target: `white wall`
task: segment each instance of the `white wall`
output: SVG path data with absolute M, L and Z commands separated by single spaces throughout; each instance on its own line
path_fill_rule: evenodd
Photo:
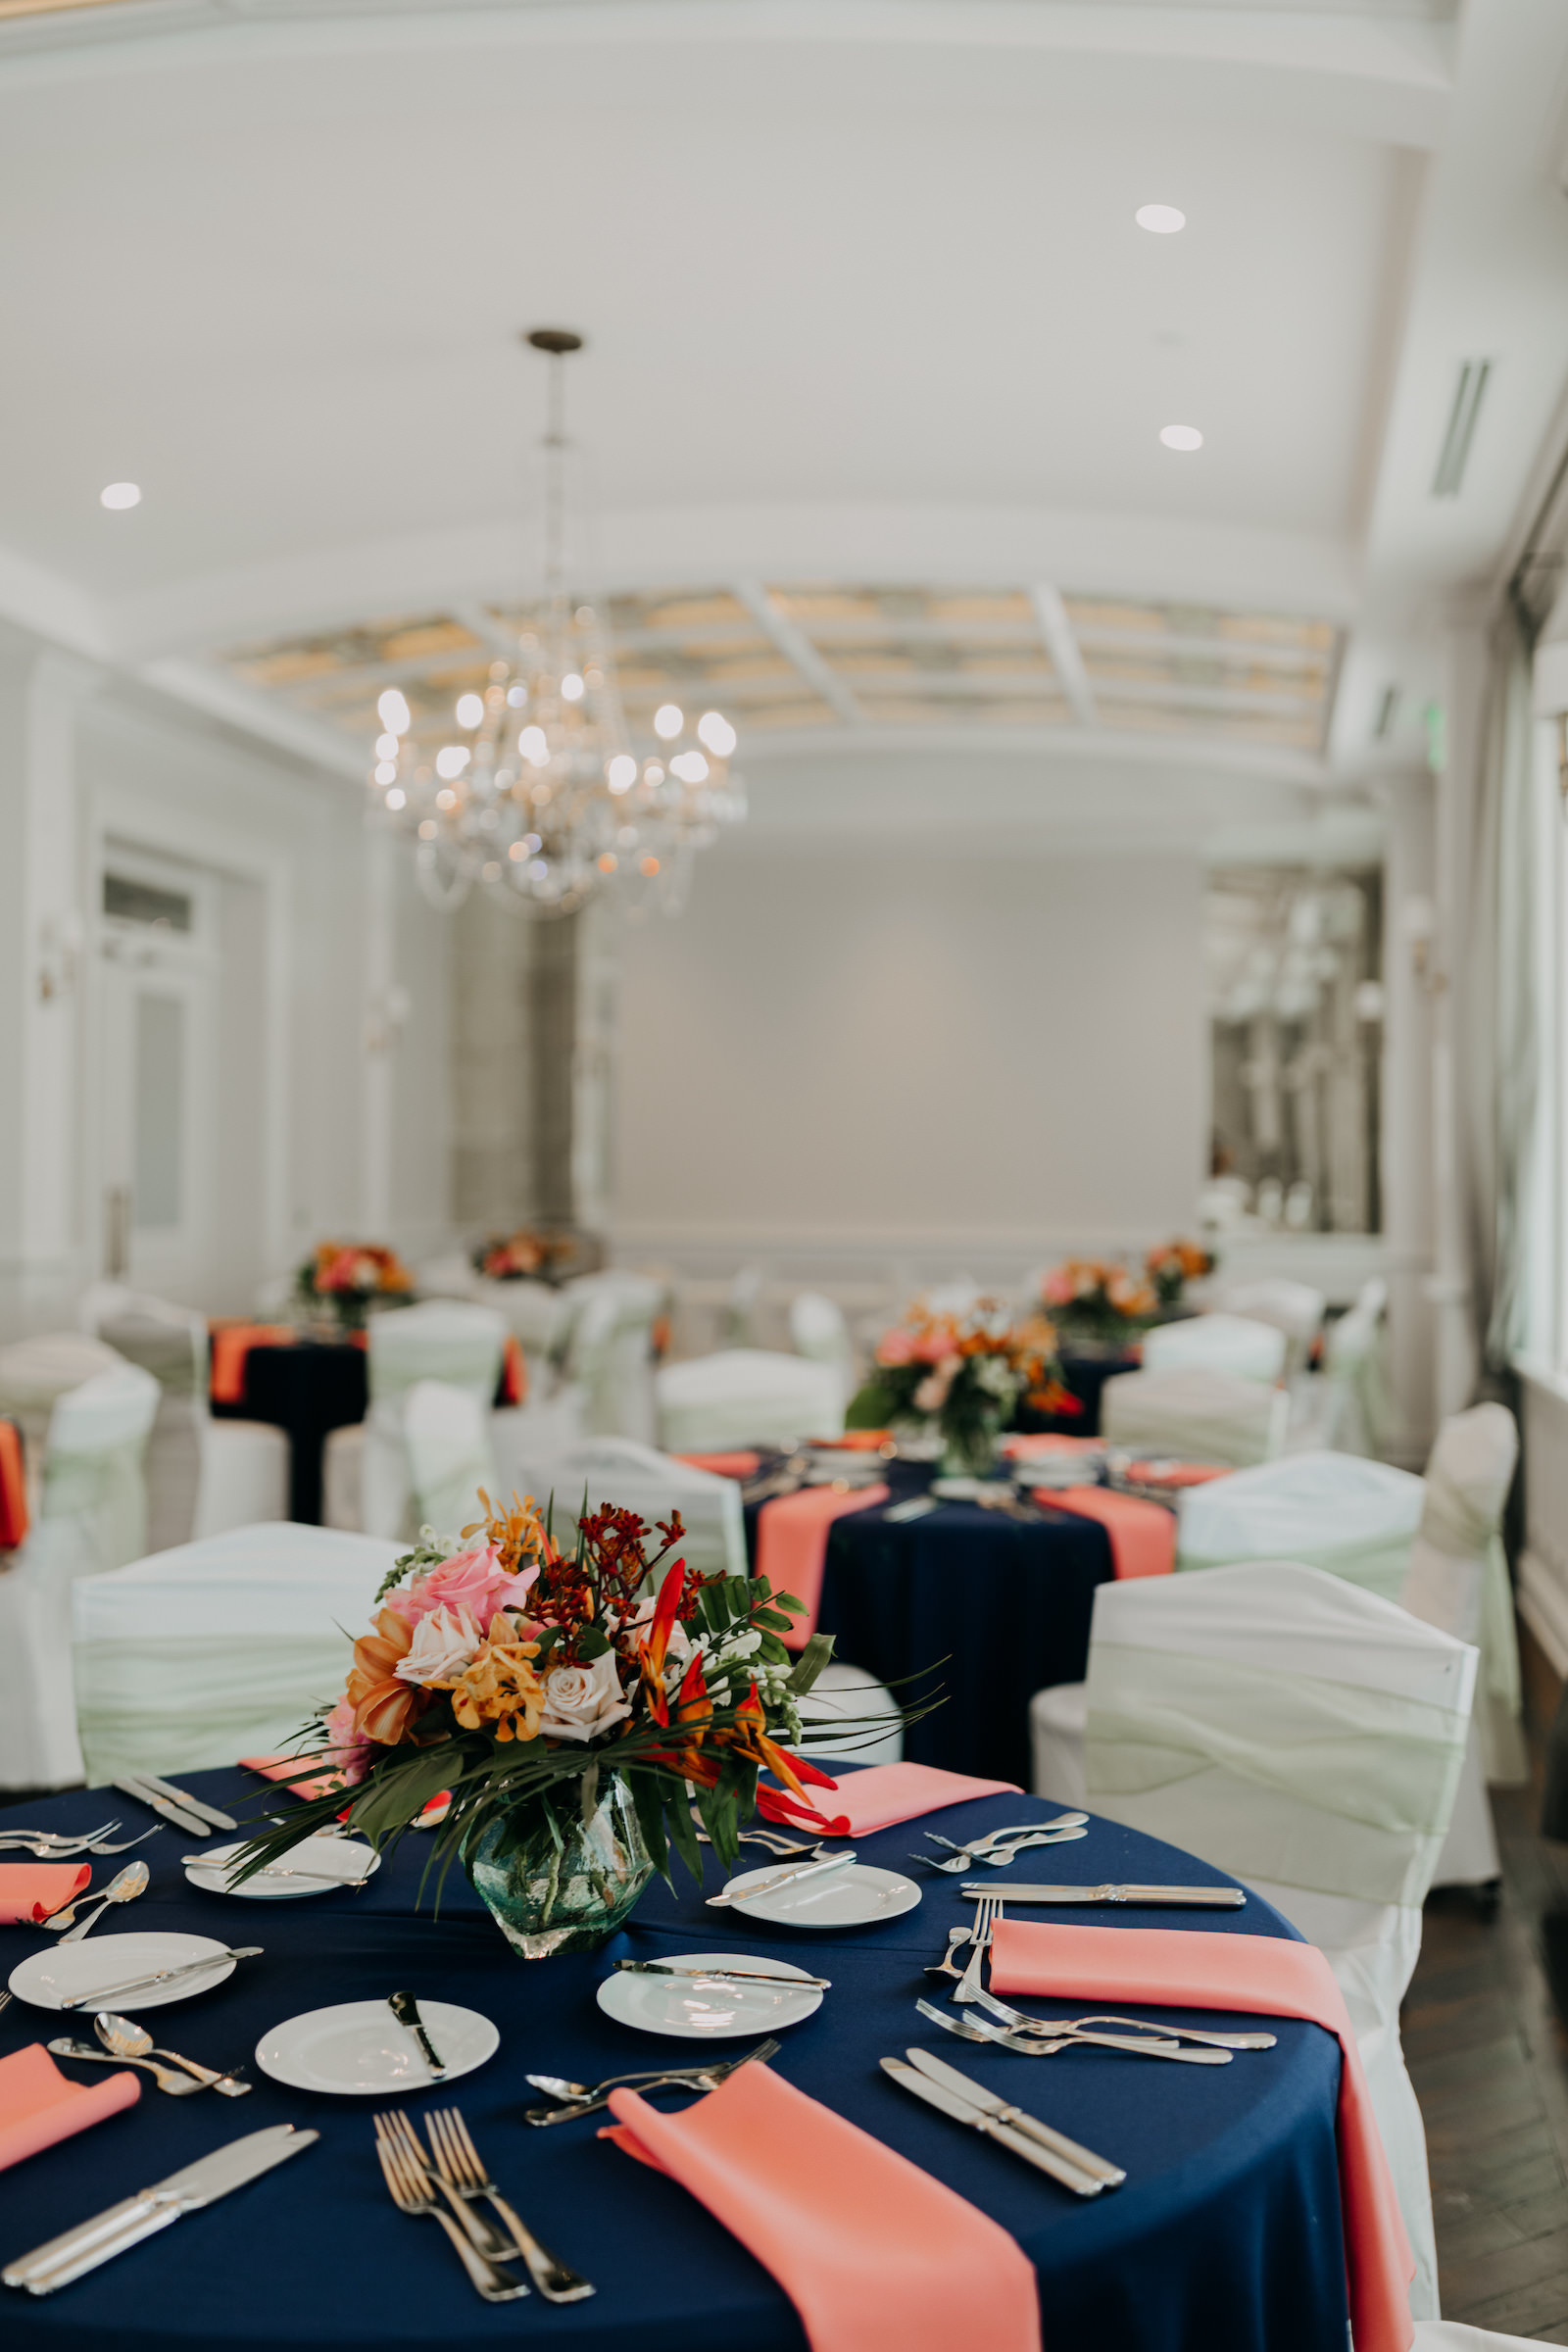
M 1207 1054 L 1200 946 L 1200 869 L 1197 856 L 1058 856 L 1044 848 L 984 853 L 827 844 L 819 856 L 761 841 L 705 855 L 686 914 L 625 932 L 621 990 L 614 1234 L 619 1252 L 696 1260 L 781 1250 L 971 1257 L 982 1280 L 989 1252 L 1033 1256 L 1075 1246 L 1132 1247 L 1192 1226 L 1206 1154 Z

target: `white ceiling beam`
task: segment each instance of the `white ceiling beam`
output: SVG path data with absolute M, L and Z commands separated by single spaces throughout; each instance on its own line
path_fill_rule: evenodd
M 734 583 L 734 592 L 772 642 L 845 724 L 858 725 L 861 714 L 852 691 L 830 666 L 801 628 L 785 614 L 760 580 L 745 580 Z
M 1091 727 L 1098 724 L 1099 715 L 1076 638 L 1059 591 L 1053 585 L 1038 582 L 1029 590 L 1040 631 L 1067 700 L 1080 725 Z

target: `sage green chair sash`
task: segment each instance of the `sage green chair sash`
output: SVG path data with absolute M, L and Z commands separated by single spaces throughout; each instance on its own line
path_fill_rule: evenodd
M 1277 1455 L 1283 1447 L 1289 1416 L 1288 1393 L 1259 1382 L 1199 1368 L 1118 1374 L 1104 1383 L 1102 1395 L 1102 1433 L 1113 1445 L 1169 1453 L 1195 1461 L 1246 1467 Z
M 368 1324 L 368 1377 L 371 1399 L 376 1403 L 403 1396 L 419 1381 L 434 1380 L 462 1389 L 487 1407 L 491 1403 L 500 1374 L 506 1335 L 503 1319 L 488 1307 L 439 1300 L 374 1315 Z
M 1318 1568 L 1392 1600 L 1399 1598 L 1425 1495 L 1423 1482 L 1412 1474 L 1354 1455 L 1318 1451 L 1286 1456 L 1183 1495 L 1179 1511 L 1178 1569 L 1194 1570 L 1266 1559 L 1288 1559 Z
M 1477 1715 L 1486 1779 L 1513 1786 L 1529 1777 L 1521 1725 L 1521 1683 L 1512 1592 L 1500 1532 L 1501 1519 L 1518 1457 L 1518 1432 L 1512 1416 L 1501 1404 L 1486 1403 L 1450 1418 L 1440 1431 L 1427 1468 L 1425 1503 L 1401 1599 L 1407 1610 L 1479 1645 L 1482 1661 Z

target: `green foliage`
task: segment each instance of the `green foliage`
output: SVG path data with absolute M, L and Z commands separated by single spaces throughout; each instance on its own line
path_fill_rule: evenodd
M 886 1429 L 897 1414 L 905 1409 L 902 1399 L 891 1390 L 873 1378 L 858 1390 L 846 1408 L 845 1425 L 847 1429 Z

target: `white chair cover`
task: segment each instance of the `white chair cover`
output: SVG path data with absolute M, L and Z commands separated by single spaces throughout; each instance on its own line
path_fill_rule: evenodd
M 471 1394 L 482 1406 L 490 1406 L 500 1375 L 507 1329 L 501 1317 L 489 1308 L 465 1302 L 441 1299 L 375 1314 L 368 1319 L 368 1381 L 371 1403 L 402 1396 L 419 1381 L 437 1380 Z
M 495 1500 L 500 1479 L 488 1433 L 489 1413 L 470 1394 L 439 1381 L 420 1381 L 408 1393 L 403 1405 L 404 1438 L 413 1503 L 411 1534 L 429 1524 L 441 1535 L 454 1537 L 482 1516 L 481 1489 Z
M 808 1437 L 842 1433 L 845 1400 L 840 1376 L 833 1366 L 779 1352 L 736 1348 L 660 1368 L 655 1380 L 661 1446 L 673 1452 L 712 1450 L 758 1444 L 792 1446 Z
M 334 1705 L 347 1676 L 354 1633 L 368 1625 L 376 1590 L 398 1555 L 395 1544 L 296 1524 L 245 1528 L 141 1560 L 115 1573 L 80 1579 L 74 1590 L 76 1708 L 88 1783 L 99 1786 L 126 1772 L 195 1771 L 282 1747 L 318 1708 Z
M 1272 1325 L 1287 1337 L 1293 1368 L 1303 1362 L 1322 1326 L 1327 1303 L 1324 1293 L 1312 1286 L 1286 1278 L 1262 1278 L 1223 1287 L 1213 1294 L 1212 1304 L 1221 1312 Z
M 894 1693 L 866 1671 L 846 1662 L 831 1660 L 801 1704 L 802 1731 L 796 1751 L 830 1769 L 835 1759 L 871 1763 L 903 1761 L 903 1730 Z M 813 1744 L 811 1727 L 869 1718 L 874 1720 L 849 1740 Z M 885 1721 L 887 1730 L 875 1728 Z
M 1084 1746 L 1087 1712 L 1087 1683 L 1079 1682 L 1049 1687 L 1033 1694 L 1030 1705 L 1032 1791 L 1065 1807 L 1083 1810 L 1087 1804 L 1087 1792 Z
M 519 1492 L 532 1494 L 542 1509 L 553 1502 L 552 1526 L 556 1542 L 564 1546 L 573 1542 L 585 1491 L 590 1511 L 607 1502 L 637 1512 L 650 1526 L 678 1509 L 687 1532 L 680 1554 L 698 1574 L 748 1574 L 741 1493 L 736 1481 L 702 1471 L 628 1439 L 589 1435 L 573 1444 L 518 1447 L 509 1464 Z
M 1105 1382 L 1102 1394 L 1102 1432 L 1110 1445 L 1174 1454 L 1182 1458 L 1242 1468 L 1274 1457 L 1282 1450 L 1289 1417 L 1289 1393 L 1258 1381 L 1197 1368 L 1118 1374 Z
M 1425 1495 L 1423 1481 L 1411 1473 L 1356 1456 L 1325 1451 L 1290 1455 L 1185 1492 L 1179 1502 L 1178 1570 L 1203 1569 L 1249 1561 L 1287 1559 L 1315 1566 L 1394 1600 L 1400 1594 Z
M 529 1370 L 531 1395 L 538 1375 L 552 1365 L 564 1348 L 573 1316 L 573 1303 L 565 1291 L 527 1277 L 502 1281 L 474 1277 L 471 1297 L 501 1315 L 507 1327 L 522 1348 Z
M 467 1256 L 460 1251 L 452 1251 L 440 1257 L 420 1263 L 415 1270 L 415 1287 L 420 1299 L 471 1300 L 479 1297 L 480 1279 Z
M 587 1426 L 597 1434 L 621 1436 L 643 1444 L 653 1444 L 656 1433 L 653 1347 L 653 1326 L 667 1302 L 666 1285 L 652 1278 L 611 1270 L 577 1279 L 564 1288 L 573 1318 L 564 1348 L 565 1378 L 584 1392 Z
M 40 1521 L 70 1521 L 78 1532 L 87 1565 L 95 1569 L 115 1569 L 144 1552 L 147 1515 L 142 1460 L 160 1401 L 158 1381 L 135 1365 L 119 1361 L 58 1397 L 51 1412 L 44 1459 Z
M 1421 2320 L 1416 2323 L 1411 2352 L 1540 2352 L 1540 2339 L 1527 2339 L 1451 2321 Z
M 821 1293 L 802 1292 L 792 1300 L 789 1312 L 790 1334 L 795 1350 L 803 1357 L 833 1367 L 839 1377 L 843 1398 L 847 1403 L 855 1389 L 856 1352 L 846 1318 L 836 1302 Z
M 29 1514 L 38 1516 L 43 1463 L 51 1409 L 59 1396 L 123 1360 L 111 1347 L 80 1331 L 36 1336 L 0 1348 L 0 1415 L 15 1420 L 23 1431 L 27 1465 Z
M 409 1542 L 426 1522 L 449 1534 L 456 1528 L 429 1519 L 420 1504 L 411 1467 L 406 1413 L 408 1398 L 418 1385 L 431 1382 L 461 1392 L 481 1413 L 488 1412 L 500 1375 L 506 1340 L 506 1324 L 493 1309 L 474 1303 L 438 1298 L 372 1316 L 368 1326 L 368 1379 L 370 1402 L 364 1425 L 331 1431 L 323 1452 L 323 1512 L 329 1526 L 343 1533 L 353 1528 L 386 1540 Z M 488 1447 L 482 1457 L 494 1474 Z M 475 1515 L 466 1508 L 461 1525 Z
M 1270 1323 L 1231 1314 L 1205 1313 L 1149 1329 L 1143 1344 L 1143 1365 L 1150 1373 L 1194 1368 L 1272 1385 L 1284 1376 L 1287 1350 L 1287 1335 Z
M 1437 2315 L 1435 2253 L 1421 2119 L 1398 2047 L 1398 2006 L 1419 1953 L 1421 1911 L 1458 1789 L 1474 1686 L 1477 1652 L 1372 1593 L 1305 1565 L 1274 1562 L 1103 1586 L 1096 1597 L 1089 1666 L 1086 1757 L 1089 1808 L 1183 1846 L 1252 1885 L 1326 1952 L 1347 2000 L 1419 2268 L 1411 2305 L 1419 2317 Z

